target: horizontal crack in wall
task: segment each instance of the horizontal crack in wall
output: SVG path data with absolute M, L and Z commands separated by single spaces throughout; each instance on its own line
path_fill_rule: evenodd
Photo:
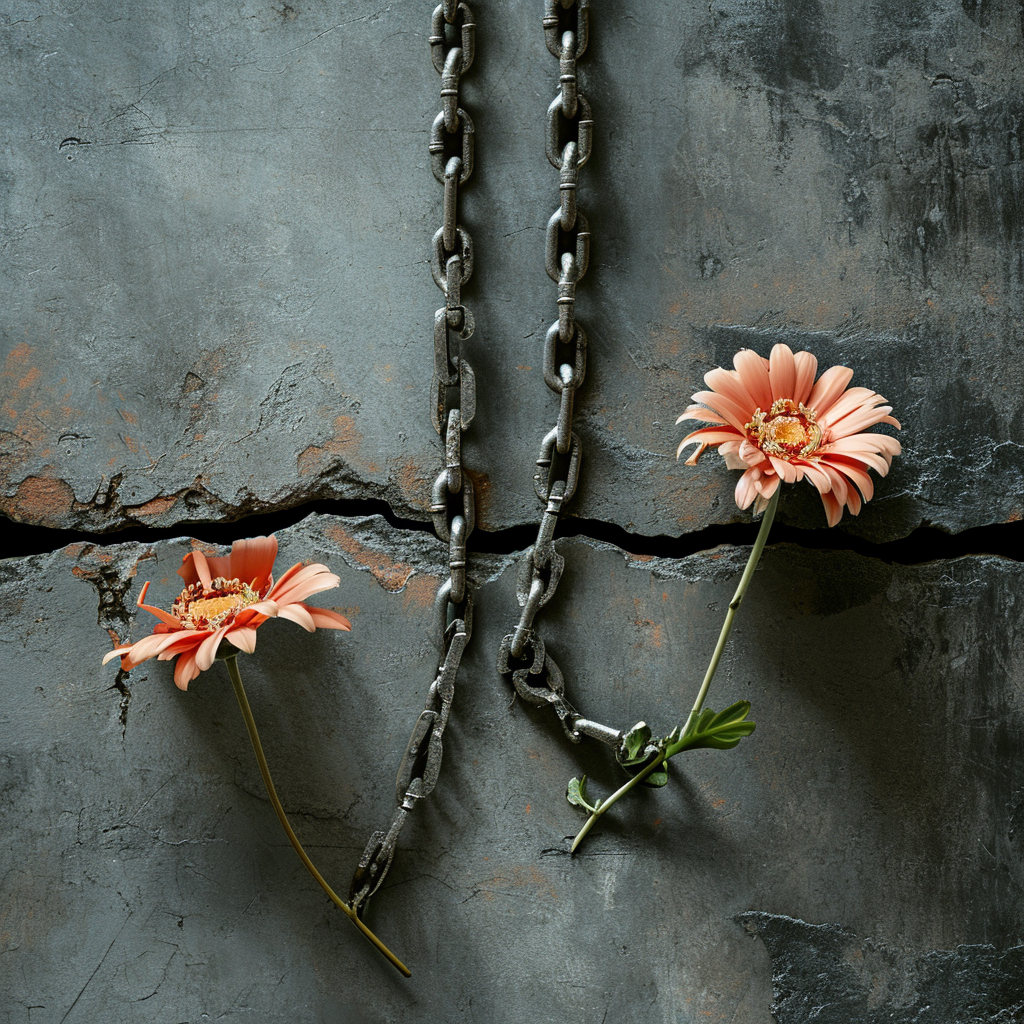
M 432 534 L 431 523 L 397 517 L 386 502 L 376 499 L 312 501 L 278 512 L 248 516 L 233 522 L 217 523 L 186 522 L 167 528 L 132 527 L 104 534 L 46 528 L 7 521 L 3 557 L 19 557 L 50 552 L 79 541 L 100 545 L 131 542 L 147 543 L 186 536 L 225 546 L 240 537 L 273 533 L 296 524 L 313 513 L 349 518 L 379 515 L 396 528 Z M 803 530 L 776 523 L 771 532 L 771 543 L 789 543 L 808 548 L 850 552 L 896 564 L 911 565 L 972 555 L 993 555 L 1024 561 L 1024 521 L 973 528 L 953 535 L 930 527 L 919 528 L 905 538 L 885 543 L 873 543 L 837 530 Z M 758 523 L 713 526 L 680 537 L 639 535 L 607 522 L 567 517 L 558 525 L 557 538 L 580 537 L 613 545 L 632 555 L 682 558 L 726 544 L 753 545 Z M 469 541 L 470 550 L 488 554 L 507 555 L 531 546 L 537 530 L 530 525 L 491 532 L 477 529 Z

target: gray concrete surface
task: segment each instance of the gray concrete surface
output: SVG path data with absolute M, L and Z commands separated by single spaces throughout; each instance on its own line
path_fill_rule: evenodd
M 122 616 L 147 578 L 153 601 L 171 601 L 184 541 L 105 548 L 78 546 L 4 565 L 4 616 L 27 624 L 4 644 L 8 697 L 4 714 L 4 940 L 5 1021 L 390 1021 L 739 1020 L 769 1024 L 774 933 L 756 916 L 751 936 L 736 915 L 760 914 L 833 927 L 785 953 L 790 977 L 815 977 L 792 966 L 835 954 L 837 927 L 870 937 L 907 961 L 985 942 L 1007 957 L 1022 942 L 1021 727 L 1022 636 L 1010 613 L 1021 588 L 1021 565 L 992 557 L 901 569 L 849 554 L 771 548 L 750 592 L 710 703 L 751 699 L 758 730 L 733 752 L 705 751 L 676 759 L 670 787 L 625 802 L 572 860 L 564 852 L 581 819 L 561 796 L 568 777 L 585 769 L 600 792 L 617 780 L 600 752 L 567 744 L 554 722 L 513 700 L 493 661 L 513 608 L 514 569 L 500 558 L 477 564 L 479 613 L 449 732 L 439 789 L 406 827 L 392 873 L 368 910 L 370 922 L 414 969 L 406 982 L 376 955 L 316 888 L 287 844 L 267 801 L 224 670 L 218 665 L 180 694 L 166 664 L 147 662 L 114 689 L 115 666 L 98 667 L 109 627 L 135 638 L 149 631 L 148 614 Z M 314 517 L 282 536 L 282 567 L 299 558 L 323 559 L 343 577 L 321 602 L 352 617 L 353 632 L 306 634 L 289 622 L 267 622 L 242 669 L 279 789 L 301 836 L 329 880 L 345 887 L 368 834 L 391 817 L 395 765 L 434 669 L 430 629 L 440 546 L 372 522 Z M 689 706 L 745 553 L 726 547 L 684 560 L 637 560 L 607 546 L 568 542 L 565 595 L 543 625 L 578 707 L 607 722 L 669 730 Z M 902 989 L 868 959 L 860 985 L 908 1007 L 917 999 L 913 971 Z M 821 1021 L 865 1020 L 833 1011 Z
M 425 147 L 440 83 L 426 56 L 430 6 L 388 3 L 29 3 L 8 5 L 3 38 L 9 98 L 5 110 L 3 468 L 0 511 L 25 522 L 97 530 L 239 516 L 320 497 L 382 496 L 404 514 L 423 517 L 437 457 L 428 417 L 430 322 L 438 298 L 425 264 L 441 206 Z M 580 312 L 594 352 L 578 415 L 588 463 L 573 514 L 657 536 L 739 519 L 721 474 L 711 468 L 683 477 L 667 472 L 679 434 L 672 423 L 708 367 L 747 345 L 766 352 L 779 338 L 858 368 L 856 381 L 886 394 L 906 422 L 906 453 L 880 497 L 886 513 L 845 527 L 879 540 L 902 536 L 923 522 L 954 530 L 1022 516 L 1021 281 L 1021 25 L 1016 3 L 670 2 L 626 11 L 595 6 L 593 43 L 580 72 L 595 112 L 597 143 L 580 194 L 594 232 L 593 270 L 581 285 Z M 487 497 L 481 523 L 494 530 L 534 519 L 530 463 L 556 409 L 539 377 L 540 346 L 556 300 L 543 266 L 543 228 L 556 202 L 557 175 L 543 157 L 544 116 L 557 73 L 539 28 L 538 4 L 518 0 L 479 11 L 479 56 L 462 89 L 477 128 L 477 169 L 460 212 L 475 239 L 477 270 L 466 291 L 478 325 L 472 358 L 483 386 L 468 455 Z M 824 522 L 810 500 L 785 514 L 803 526 Z
M 585 770 L 601 794 L 621 780 L 599 749 L 569 746 L 555 722 L 517 701 L 494 667 L 498 643 L 517 618 L 513 541 L 492 532 L 537 521 L 532 465 L 556 407 L 541 378 L 541 342 L 556 305 L 543 265 L 543 228 L 555 204 L 557 176 L 543 157 L 543 121 L 558 69 L 543 45 L 538 2 L 477 3 L 480 50 L 462 91 L 477 128 L 477 169 L 459 210 L 477 245 L 470 285 L 479 411 L 465 442 L 480 501 L 469 566 L 477 586 L 475 628 L 459 683 L 438 790 L 405 827 L 393 869 L 367 917 L 415 972 L 404 982 L 367 945 L 305 873 L 273 817 L 222 665 L 178 693 L 167 664 L 147 663 L 124 677 L 98 662 L 114 640 L 149 632 L 134 602 L 145 579 L 158 605 L 177 596 L 175 569 L 200 523 L 238 521 L 239 536 L 263 531 L 256 515 L 336 497 L 341 516 L 314 515 L 281 532 L 281 562 L 322 559 L 343 578 L 322 600 L 353 619 L 347 636 L 268 622 L 243 670 L 282 798 L 317 865 L 344 891 L 369 834 L 391 819 L 395 769 L 436 667 L 433 602 L 445 555 L 424 522 L 442 455 L 428 418 L 432 312 L 440 302 L 426 263 L 442 200 L 425 148 L 440 84 L 427 55 L 430 4 L 322 0 L 150 3 L 4 0 L 0 7 L 4 99 L 0 242 L 0 510 L 15 548 L 24 524 L 105 533 L 0 562 L 0 822 L 0 1024 L 425 1021 L 829 1024 L 1020 1020 L 1024 906 L 1021 565 L 977 543 L 969 557 L 895 566 L 865 554 L 771 545 L 743 608 L 710 703 L 750 699 L 758 730 L 736 750 L 678 758 L 669 787 L 623 803 L 573 859 L 565 851 L 581 820 L 562 797 L 567 779 Z M 691 705 L 746 552 L 725 546 L 682 557 L 628 554 L 594 538 L 676 537 L 748 519 L 732 503 L 735 477 L 710 458 L 693 470 L 675 464 L 676 416 L 710 367 L 781 340 L 847 366 L 895 405 L 906 450 L 863 513 L 828 536 L 902 542 L 922 523 L 956 532 L 1024 517 L 1021 220 L 1022 15 L 1016 1 L 663 0 L 627 8 L 594 0 L 594 33 L 580 76 L 598 124 L 579 199 L 594 231 L 592 262 L 578 299 L 592 351 L 575 418 L 586 451 L 581 488 L 570 509 L 591 536 L 559 541 L 566 574 L 538 621 L 578 709 L 606 723 L 669 731 Z M 822 527 L 820 499 L 803 485 L 785 495 L 781 523 Z M 406 526 L 345 515 L 366 498 L 386 502 Z M 119 528 L 154 527 L 152 539 L 118 544 Z

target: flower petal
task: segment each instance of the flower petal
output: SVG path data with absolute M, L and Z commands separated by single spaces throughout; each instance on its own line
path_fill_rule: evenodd
M 317 628 L 327 628 L 351 631 L 351 622 L 344 616 L 331 610 L 302 605 L 310 615 Z
M 225 570 L 219 573 L 230 579 L 237 579 L 252 586 L 256 593 L 261 595 L 268 589 L 278 549 L 276 537 L 272 535 L 239 540 L 232 545 L 231 554 L 227 556 Z
M 818 364 L 815 356 L 811 352 L 802 351 L 794 354 L 796 369 L 796 380 L 792 397 L 795 402 L 806 404 L 814 383 L 814 379 Z
M 798 472 L 797 468 L 794 464 L 787 460 L 778 458 L 773 456 L 769 456 L 769 460 L 773 468 L 780 478 L 787 483 L 793 483 L 798 481 L 802 476 L 802 470 Z
M 769 375 L 773 400 L 780 399 L 792 399 L 795 391 L 796 379 L 796 365 L 792 350 L 786 344 L 780 343 L 773 346 L 769 361 Z
M 804 476 L 821 494 L 829 492 L 832 487 L 831 479 L 828 474 L 823 471 L 817 463 L 804 465 Z
M 717 392 L 705 392 L 696 392 L 693 397 L 724 417 L 726 421 L 738 430 L 745 433 L 745 425 L 750 420 L 753 410 L 745 408 L 726 396 L 722 395 Z
M 103 658 L 101 664 L 105 665 L 107 664 L 116 657 L 120 657 L 131 651 L 131 646 L 118 647 L 107 653 Z
M 239 649 L 250 654 L 254 652 L 256 642 L 257 632 L 256 628 L 248 627 L 237 627 L 228 630 L 225 639 Z
M 301 601 L 312 594 L 336 587 L 340 584 L 340 578 L 321 563 L 314 563 L 304 567 L 286 580 L 281 581 L 272 588 L 267 597 L 280 605 Z
M 828 464 L 854 482 L 859 489 L 865 501 L 869 501 L 873 495 L 873 483 L 868 473 L 862 465 L 846 457 L 838 455 L 834 455 L 821 459 L 824 463 Z
M 774 473 L 764 473 L 755 483 L 759 496 L 766 500 L 771 498 L 782 482 L 778 474 Z
M 309 632 L 314 632 L 316 628 L 315 622 L 312 616 L 305 606 L 300 603 L 292 603 L 281 608 L 279 612 L 279 617 L 288 619 L 295 622 L 300 625 Z
M 684 448 L 691 444 L 696 443 L 702 445 L 702 450 L 708 446 L 728 442 L 737 441 L 737 446 L 742 436 L 733 427 L 705 427 L 692 432 L 681 441 L 677 449 L 677 459 L 681 455 Z M 693 457 L 694 463 L 687 460 L 687 464 L 694 464 L 699 452 Z
M 738 450 L 739 457 L 749 466 L 756 466 L 766 461 L 766 457 L 763 452 L 747 439 L 745 438 Z
M 734 356 L 733 363 L 746 389 L 755 401 L 756 405 L 765 412 L 769 410 L 773 400 L 768 367 L 770 362 L 752 350 L 743 349 Z
M 808 400 L 805 404 L 816 412 L 819 418 L 832 407 L 834 403 L 845 390 L 853 376 L 853 370 L 842 366 L 834 366 L 825 371 L 815 384 L 812 390 Z
M 829 491 L 821 493 L 821 497 L 825 510 L 829 528 L 837 525 L 841 519 L 843 506 L 833 493 Z
M 850 413 L 831 424 L 830 431 L 832 437 L 847 436 L 864 431 L 867 427 L 894 420 L 889 414 L 892 406 L 884 405 L 872 408 L 867 405 Z
M 178 574 L 185 581 L 186 585 L 191 585 L 197 582 L 202 582 L 203 586 L 209 588 L 212 582 L 209 565 L 205 554 L 197 549 L 184 555 L 182 567 L 178 570 Z
M 212 665 L 221 641 L 227 632 L 229 627 L 221 627 L 203 640 L 196 653 L 196 664 L 200 671 L 208 670 Z
M 152 614 L 167 625 L 177 628 L 182 628 L 182 623 L 177 617 L 154 606 L 150 606 L 144 603 L 146 594 L 150 585 L 150 580 L 144 584 L 137 600 L 137 607 L 145 610 Z
M 675 421 L 677 425 L 686 420 L 696 420 L 710 423 L 723 424 L 727 423 L 725 418 L 701 405 L 690 405 Z
M 718 367 L 704 375 L 705 382 L 716 392 L 725 396 L 742 408 L 748 410 L 747 420 L 752 415 L 758 404 L 744 384 L 738 372 Z
M 848 490 L 847 501 L 846 503 L 852 515 L 857 516 L 861 510 L 862 504 L 861 497 L 856 488 L 850 487 Z
M 745 471 L 737 482 L 735 490 L 735 498 L 737 505 L 740 509 L 746 509 L 753 502 L 757 495 L 756 481 L 760 476 L 760 469 L 752 468 Z
M 823 461 L 818 464 L 828 476 L 832 486 L 831 490 L 835 495 L 840 504 L 845 504 L 849 489 L 845 476 L 834 467 Z
M 199 675 L 200 670 L 197 664 L 197 657 L 195 652 L 189 652 L 181 655 L 176 663 L 174 671 L 174 682 L 179 689 L 186 691 L 189 683 Z

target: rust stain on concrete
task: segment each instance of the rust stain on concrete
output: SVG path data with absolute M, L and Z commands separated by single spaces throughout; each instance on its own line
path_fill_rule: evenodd
M 334 419 L 334 436 L 322 445 L 309 446 L 297 455 L 298 474 L 303 475 L 319 472 L 328 467 L 335 457 L 342 456 L 349 462 L 360 466 L 370 473 L 380 473 L 380 467 L 375 463 L 361 458 L 359 452 L 364 437 L 358 430 L 352 417 L 340 415 Z
M 178 495 L 168 495 L 166 496 L 158 496 L 138 506 L 132 508 L 133 513 L 138 516 L 157 516 L 162 515 L 167 512 L 178 502 Z
M 414 606 L 418 608 L 427 608 L 433 604 L 438 586 L 438 581 L 434 576 L 423 574 L 418 574 L 409 579 L 403 592 L 404 604 L 405 609 Z
M 390 593 L 397 593 L 406 588 L 415 571 L 411 565 L 389 558 L 385 553 L 365 547 L 339 525 L 330 525 L 325 528 L 325 534 L 358 564 L 367 568 L 384 590 Z
M 30 476 L 21 481 L 14 496 L 7 509 L 9 515 L 17 521 L 46 525 L 54 520 L 67 515 L 74 508 L 75 500 L 73 489 L 63 480 L 56 478 Z

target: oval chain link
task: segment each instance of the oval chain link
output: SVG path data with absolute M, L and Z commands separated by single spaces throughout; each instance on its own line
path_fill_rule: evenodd
M 443 736 L 452 706 L 458 668 L 472 633 L 473 603 L 466 576 L 467 541 L 474 528 L 476 511 L 473 481 L 462 465 L 462 436 L 474 418 L 476 406 L 475 375 L 461 347 L 474 333 L 474 319 L 462 300 L 462 288 L 473 274 L 473 243 L 468 230 L 457 222 L 459 191 L 473 173 L 475 128 L 471 117 L 461 105 L 459 83 L 474 61 L 476 24 L 470 5 L 462 0 L 444 0 L 433 10 L 429 40 L 432 64 L 441 76 L 441 111 L 430 125 L 429 148 L 433 176 L 443 185 L 442 225 L 432 238 L 430 263 L 432 275 L 446 302 L 434 314 L 431 419 L 444 444 L 444 462 L 431 490 L 430 511 L 437 537 L 448 544 L 449 575 L 436 593 L 434 634 L 440 649 L 439 668 L 402 757 L 396 780 L 396 812 L 388 830 L 372 833 L 350 885 L 350 903 L 360 915 L 388 872 L 407 814 L 436 786 L 443 754 Z
M 544 340 L 543 367 L 544 382 L 560 398 L 557 422 L 543 437 L 534 475 L 534 487 L 544 509 L 535 543 L 528 549 L 518 567 L 516 592 L 521 611 L 518 623 L 500 644 L 497 666 L 500 673 L 510 677 L 515 693 L 534 706 L 552 706 L 571 742 L 578 743 L 585 734 L 614 748 L 617 756 L 622 753 L 623 732 L 582 717 L 566 699 L 564 677 L 533 624 L 538 611 L 553 598 L 564 568 L 564 558 L 555 551 L 553 536 L 561 513 L 576 491 L 582 459 L 582 442 L 573 428 L 574 398 L 585 379 L 587 364 L 587 333 L 576 318 L 576 285 L 587 272 L 590 253 L 589 223 L 577 203 L 579 172 L 592 155 L 593 123 L 591 106 L 579 87 L 576 63 L 588 46 L 590 30 L 589 0 L 546 0 L 543 24 L 547 47 L 559 62 L 559 92 L 547 109 L 546 150 L 549 162 L 559 171 L 559 205 L 548 221 L 545 239 L 545 267 L 557 286 L 558 319 L 549 327 Z

